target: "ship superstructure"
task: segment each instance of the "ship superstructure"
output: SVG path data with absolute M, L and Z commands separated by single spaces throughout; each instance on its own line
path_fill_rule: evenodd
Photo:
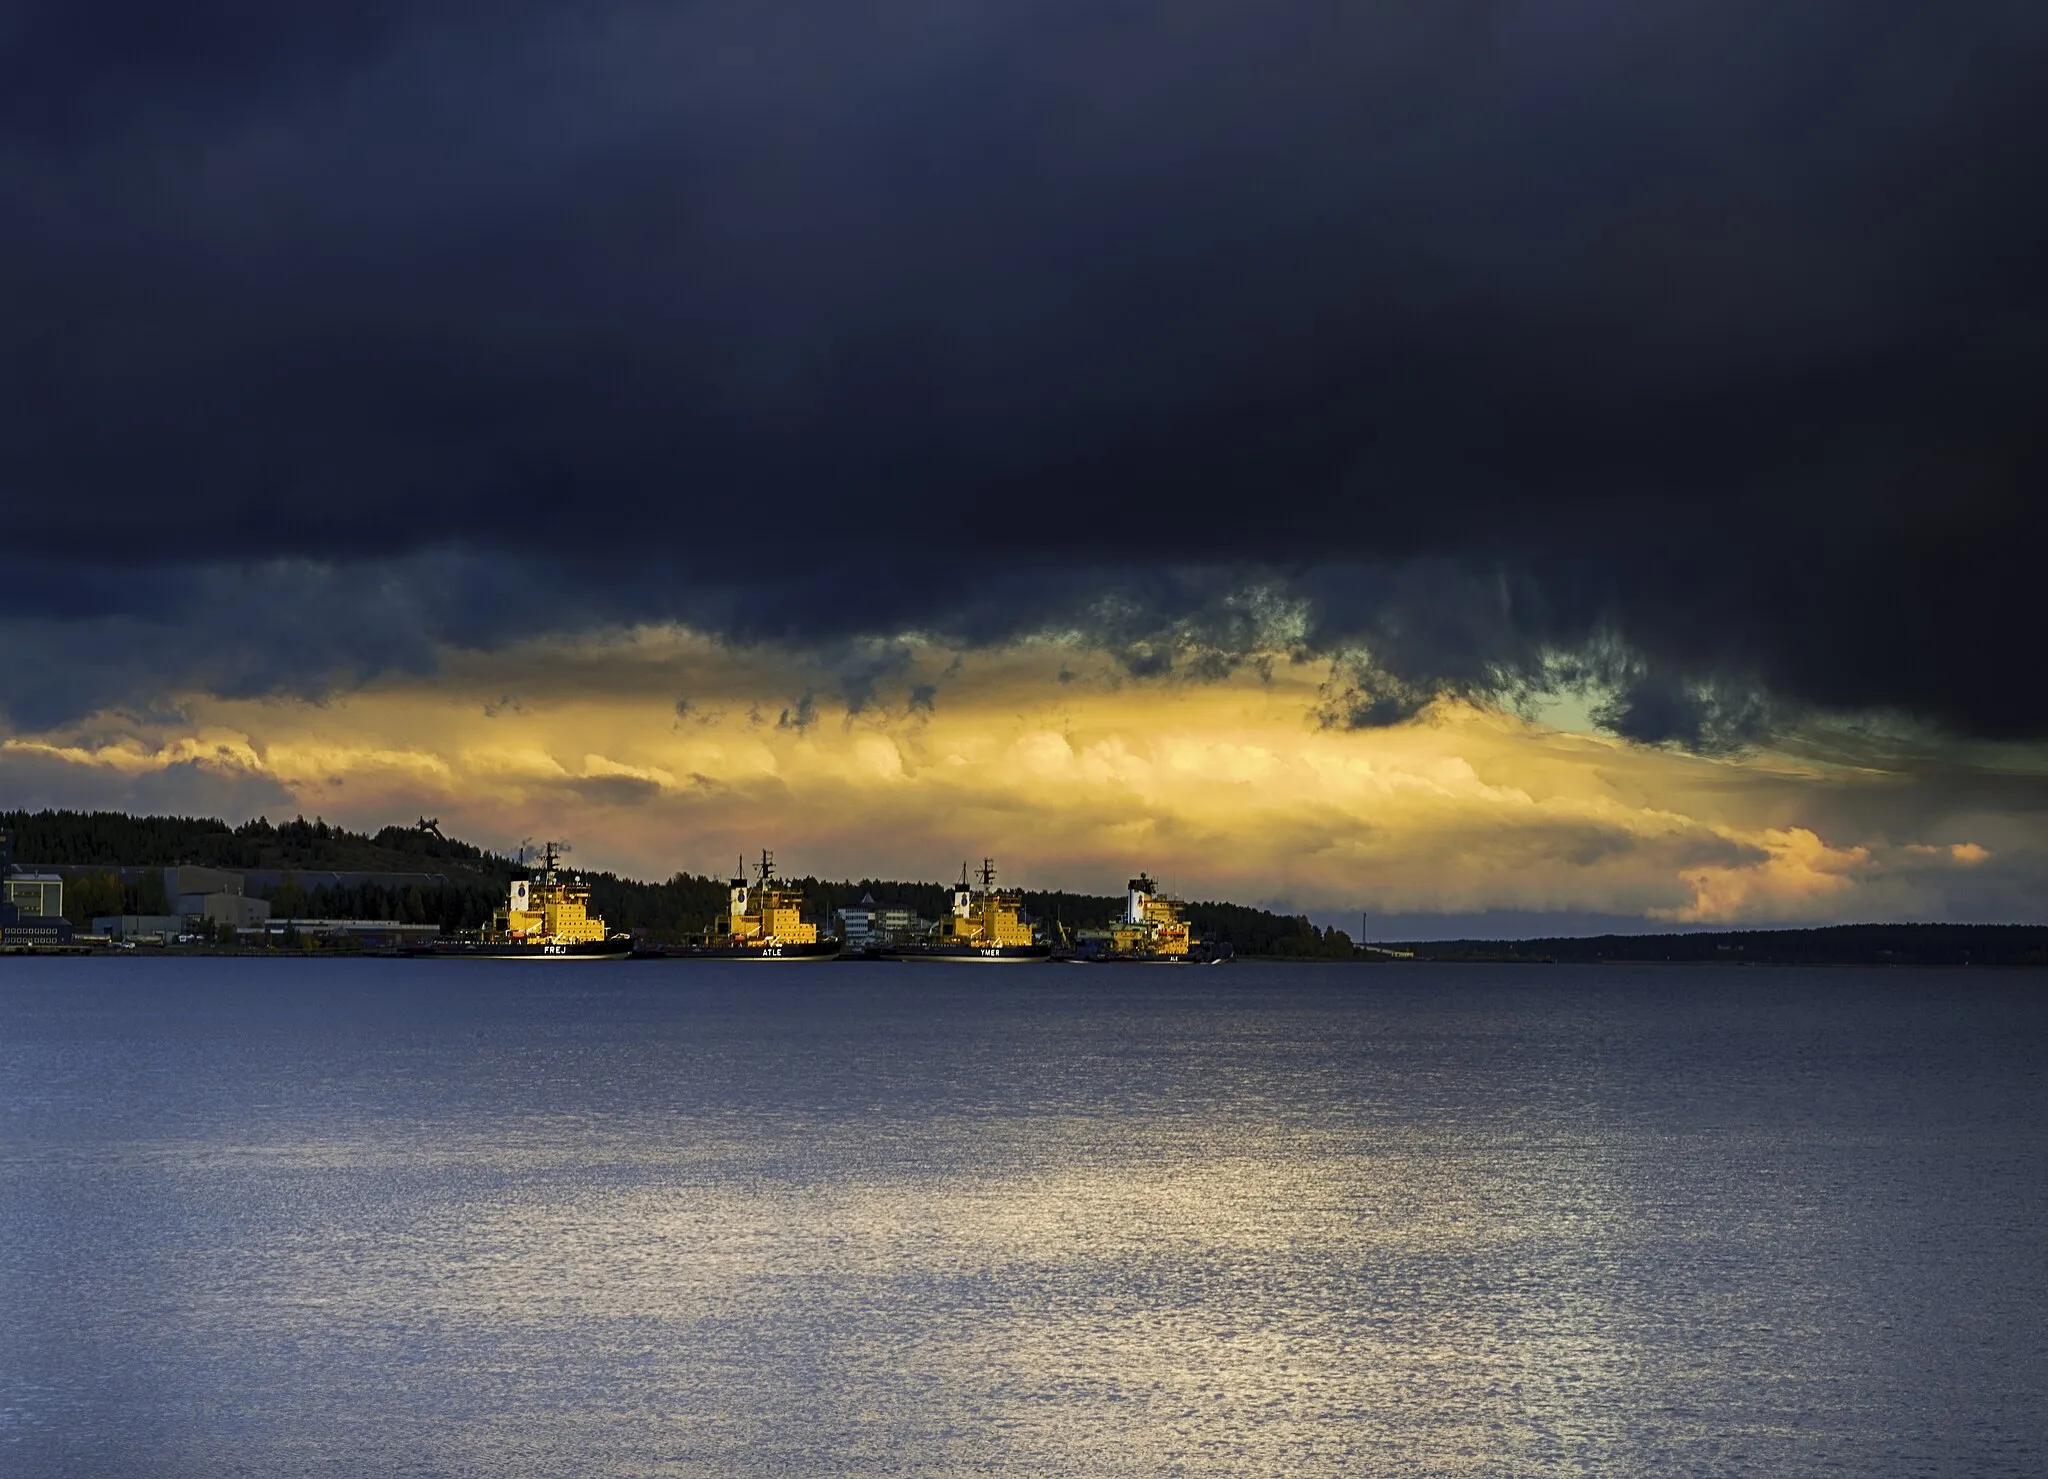
M 589 913 L 589 888 L 559 867 L 556 843 L 548 842 L 541 867 L 532 877 L 511 881 L 506 905 L 494 913 L 490 934 L 512 941 L 566 945 L 602 941 L 608 936 L 603 919 Z
M 797 961 L 834 959 L 840 952 L 840 939 L 821 935 L 818 925 L 805 919 L 803 893 L 777 877 L 772 852 L 762 851 L 755 878 L 750 884 L 744 860 L 729 884 L 727 905 L 705 937 L 689 944 L 651 948 L 641 953 L 650 957 L 671 958 Z
M 970 881 L 967 865 L 963 863 L 961 881 L 953 891 L 951 911 L 927 940 L 886 950 L 886 958 L 909 960 L 1013 961 L 1046 960 L 1051 954 L 1050 946 L 1039 942 L 1035 927 L 1025 916 L 1021 891 L 997 889 L 994 860 L 985 858 L 975 881 Z
M 1196 939 L 1184 916 L 1185 902 L 1163 892 L 1150 875 L 1142 874 L 1128 882 L 1124 916 L 1105 928 L 1087 929 L 1077 932 L 1075 959 L 1100 962 L 1215 963 L 1220 957 L 1215 949 Z
M 609 932 L 603 918 L 591 912 L 588 885 L 561 865 L 562 844 L 547 841 L 538 867 L 509 883 L 505 904 L 494 912 L 489 927 L 474 938 L 444 940 L 415 953 L 472 958 L 623 959 L 631 950 L 630 936 Z
M 826 959 L 838 955 L 839 940 L 820 936 L 818 925 L 803 918 L 804 900 L 802 893 L 776 877 L 772 852 L 762 851 L 755 881 L 749 886 L 744 863 L 729 884 L 729 902 L 722 935 L 716 932 L 706 942 L 706 952 L 739 958 L 784 959 Z

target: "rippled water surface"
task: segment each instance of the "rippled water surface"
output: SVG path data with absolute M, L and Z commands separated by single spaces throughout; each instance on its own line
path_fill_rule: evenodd
M 8 1475 L 1685 1474 L 2048 1474 L 2048 977 L 2021 974 L 1520 967 L 947 968 L 127 960 L 0 962 L 0 1472 Z

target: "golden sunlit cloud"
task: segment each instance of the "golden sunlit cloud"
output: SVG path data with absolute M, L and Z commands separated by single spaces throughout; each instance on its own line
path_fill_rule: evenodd
M 431 682 L 391 680 L 319 703 L 188 698 L 174 719 L 99 718 L 82 734 L 14 737 L 4 757 L 127 780 L 172 772 L 244 781 L 304 813 L 364 827 L 430 813 L 451 833 L 502 848 L 539 835 L 574 838 L 579 862 L 643 877 L 725 870 L 740 853 L 771 846 L 796 873 L 937 879 L 989 853 L 1019 885 L 1109 892 L 1143 868 L 1185 894 L 1332 912 L 1586 911 L 1684 923 L 1895 916 L 1939 907 L 1948 878 L 1997 870 L 2002 840 L 1983 833 L 1897 836 L 1876 825 L 1847 836 L 1826 805 L 1870 777 L 1783 753 L 1714 758 L 1642 747 L 1454 701 L 1439 702 L 1408 722 L 1366 731 L 1323 727 L 1314 720 L 1321 671 L 1285 664 L 1198 684 L 1120 681 L 1113 664 L 1066 644 L 1040 643 L 965 656 L 910 641 L 848 659 L 868 666 L 855 704 L 818 663 L 770 650 L 734 650 L 681 630 L 644 629 L 595 640 L 451 655 Z

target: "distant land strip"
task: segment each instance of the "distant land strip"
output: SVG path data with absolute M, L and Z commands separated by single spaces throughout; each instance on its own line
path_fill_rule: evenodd
M 1467 940 L 1382 944 L 1368 948 L 1400 958 L 1440 962 L 1559 963 L 1634 963 L 1665 962 L 1739 964 L 2048 967 L 2048 925 L 1919 923 L 1865 923 L 1824 927 L 1506 940 Z
M 434 923 L 451 932 L 484 924 L 519 865 L 512 859 L 443 835 L 428 819 L 367 834 L 302 817 L 275 825 L 262 818 L 233 827 L 219 819 L 130 815 L 123 812 L 0 811 L 0 825 L 13 835 L 15 863 L 66 875 L 66 914 L 83 929 L 94 915 L 159 912 L 163 906 L 158 869 L 182 863 L 241 871 L 252 895 L 269 899 L 281 915 Z M 1226 902 L 1189 902 L 1185 914 L 1199 938 L 1229 944 L 1241 958 L 1438 963 L 1701 963 L 1777 965 L 2048 967 L 2048 925 L 1898 923 L 1505 940 L 1357 943 L 1341 928 L 1320 928 L 1307 918 Z M 707 929 L 726 901 L 726 880 L 682 872 L 654 884 L 584 869 L 594 907 L 611 925 L 659 942 Z M 948 907 L 949 886 L 943 883 L 791 878 L 824 917 L 871 894 L 879 903 L 936 917 Z M 1025 890 L 1025 908 L 1038 919 L 1077 928 L 1103 924 L 1122 913 L 1123 897 Z

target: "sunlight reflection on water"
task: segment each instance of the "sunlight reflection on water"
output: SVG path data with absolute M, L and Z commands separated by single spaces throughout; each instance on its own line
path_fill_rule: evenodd
M 1047 969 L 995 983 L 852 965 L 785 982 L 718 965 L 591 967 L 565 977 L 405 963 L 99 962 L 0 977 L 0 1270 L 12 1309 L 0 1337 L 0 1469 L 11 1473 L 817 1474 L 1236 1474 L 2041 1473 L 2044 1441 L 2048 997 L 2039 978 L 1804 972 L 1255 968 L 1170 975 Z

